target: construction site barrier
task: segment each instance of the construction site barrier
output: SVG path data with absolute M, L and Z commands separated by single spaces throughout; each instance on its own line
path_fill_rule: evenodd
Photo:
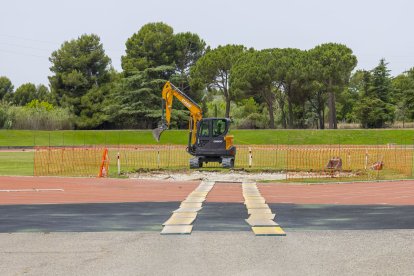
M 235 163 L 235 169 L 265 170 L 278 171 L 286 174 L 286 179 L 307 178 L 345 177 L 352 178 L 382 179 L 393 178 L 408 178 L 413 176 L 413 148 L 408 146 L 386 145 L 342 145 L 338 146 L 328 145 L 238 145 Z M 106 171 L 106 175 L 115 176 L 119 173 L 136 172 L 150 170 L 169 170 L 188 169 L 191 156 L 186 151 L 186 146 L 166 145 L 155 146 L 138 145 L 134 146 L 80 147 L 36 147 L 34 157 L 34 175 L 39 176 L 102 176 L 102 170 Z M 203 166 L 209 168 L 217 168 L 222 167 L 217 163 L 210 163 Z

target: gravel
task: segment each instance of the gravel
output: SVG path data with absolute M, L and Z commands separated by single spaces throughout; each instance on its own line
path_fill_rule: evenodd
M 286 179 L 286 173 L 252 173 L 241 171 L 233 171 L 222 173 L 218 172 L 202 171 L 193 171 L 185 173 L 179 172 L 153 171 L 155 172 L 150 172 L 133 174 L 129 176 L 130 178 L 152 180 L 156 179 L 157 180 L 183 181 L 202 180 L 207 179 L 213 181 L 217 180 L 222 181 L 233 181 L 238 182 L 247 181 L 272 180 L 276 181 L 279 180 Z

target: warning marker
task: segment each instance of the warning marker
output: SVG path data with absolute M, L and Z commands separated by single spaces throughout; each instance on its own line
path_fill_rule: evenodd
M 98 177 L 107 177 L 109 174 L 109 161 L 108 150 L 106 147 L 103 152 L 102 159 L 99 172 L 98 175 Z

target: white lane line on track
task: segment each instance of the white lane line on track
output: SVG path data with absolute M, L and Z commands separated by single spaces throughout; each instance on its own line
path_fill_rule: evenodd
M 53 191 L 59 191 L 64 192 L 64 189 L 52 188 L 38 189 L 32 188 L 34 189 L 4 189 L 0 190 L 0 192 L 36 192 Z

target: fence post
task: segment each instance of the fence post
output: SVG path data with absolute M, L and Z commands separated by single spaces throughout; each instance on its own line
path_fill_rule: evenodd
M 252 151 L 251 147 L 248 148 L 249 152 L 249 160 L 248 158 L 249 168 L 253 167 L 252 166 Z
M 49 176 L 50 172 L 50 131 L 48 134 L 49 139 L 48 140 L 49 144 L 48 149 L 48 161 L 47 172 Z
M 160 152 L 158 148 L 157 153 L 157 166 L 159 170 L 160 167 Z
M 118 176 L 120 175 L 121 169 L 120 158 L 120 154 L 118 150 L 117 157 L 117 162 Z
M 414 138 L 413 140 L 413 144 L 411 148 L 411 177 L 413 177 L 414 173 L 413 175 L 414 171 Z
M 36 174 L 36 134 L 34 130 L 33 133 L 33 150 L 34 148 L 33 162 L 34 166 L 33 164 L 33 176 L 37 175 Z

